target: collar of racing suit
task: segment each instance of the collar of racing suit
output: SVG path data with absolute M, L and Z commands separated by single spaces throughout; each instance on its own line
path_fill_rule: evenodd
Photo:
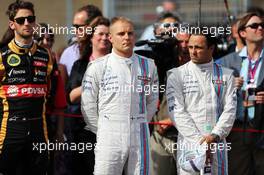
M 191 66 L 203 72 L 208 71 L 212 71 L 213 69 L 213 59 L 208 63 L 200 64 L 196 64 L 191 61 L 190 62 Z
M 25 48 L 31 48 L 31 47 L 33 43 L 33 39 L 30 44 L 28 44 L 24 45 L 24 44 L 15 39 L 14 40 L 14 41 L 16 44 L 17 45 L 20 47 Z
M 111 54 L 113 58 L 120 62 L 120 63 L 124 63 L 128 65 L 132 64 L 135 58 L 136 57 L 134 53 L 133 53 L 131 57 L 127 58 L 128 57 L 123 57 L 115 53 L 113 49 L 111 53 Z
M 29 48 L 23 48 L 19 46 L 16 44 L 14 38 L 8 45 L 8 46 L 11 50 L 17 54 L 21 55 L 27 53 L 31 53 L 32 56 L 36 51 L 37 49 L 37 47 L 36 43 L 33 42 L 32 46 Z

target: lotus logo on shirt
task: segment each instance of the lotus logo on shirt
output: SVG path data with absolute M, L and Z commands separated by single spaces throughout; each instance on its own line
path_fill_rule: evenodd
M 13 66 L 18 66 L 21 62 L 21 60 L 19 56 L 15 54 L 10 54 L 12 55 L 8 56 L 7 61 L 8 65 L 12 66 L 15 67 Z

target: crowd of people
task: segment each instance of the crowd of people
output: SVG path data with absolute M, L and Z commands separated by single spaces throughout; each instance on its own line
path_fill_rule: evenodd
M 201 31 L 192 32 L 184 31 L 175 34 L 174 29 L 187 24 L 175 12 L 175 4 L 169 0 L 163 1 L 163 11 L 157 19 L 157 24 L 146 28 L 141 37 L 147 44 L 141 47 L 135 47 L 136 39 L 134 22 L 126 17 L 115 17 L 110 20 L 104 16 L 98 7 L 89 4 L 78 9 L 73 16 L 73 25 L 77 35 L 69 42 L 67 47 L 56 53 L 53 49 L 56 35 L 50 31 L 47 23 L 37 23 L 33 3 L 26 1 L 18 0 L 9 5 L 6 13 L 9 19 L 8 27 L 0 43 L 0 174 L 9 175 L 54 175 L 80 175 L 84 174 L 107 175 L 148 175 L 193 175 L 197 174 L 228 175 L 264 175 L 264 48 L 264 14 L 261 9 L 249 11 L 233 21 L 231 25 L 230 46 L 225 56 L 218 54 L 215 35 Z M 56 146 L 48 150 L 47 145 L 72 146 L 66 150 Z M 36 25 L 40 28 L 41 33 L 34 33 Z M 86 29 L 91 29 L 89 33 L 85 33 Z M 83 145 L 81 151 L 79 145 Z

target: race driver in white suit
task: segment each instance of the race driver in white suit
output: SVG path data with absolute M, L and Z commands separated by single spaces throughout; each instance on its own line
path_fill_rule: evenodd
M 87 70 L 84 76 L 82 87 L 83 91 L 81 96 L 82 102 L 82 110 L 88 129 L 97 134 L 97 143 L 95 151 L 95 164 L 94 175 L 122 175 L 122 172 L 131 175 L 151 174 L 149 171 L 149 134 L 148 123 L 152 118 L 157 110 L 158 96 L 159 90 L 157 72 L 154 61 L 133 53 L 133 48 L 135 40 L 134 29 L 132 22 L 124 17 L 116 17 L 111 21 L 110 30 L 110 40 L 113 46 L 112 52 L 109 54 L 92 62 L 88 66 Z
M 226 144 L 225 139 L 232 127 L 235 118 L 236 110 L 236 90 L 234 86 L 234 79 L 232 75 L 232 71 L 213 63 L 212 56 L 214 48 L 214 40 L 210 35 L 192 34 L 189 41 L 188 45 L 191 61 L 180 67 L 172 69 L 168 72 L 167 89 L 168 111 L 169 109 L 170 116 L 179 132 L 178 141 L 178 147 L 177 154 L 179 167 L 178 171 L 180 175 L 191 174 L 199 174 L 201 170 L 196 167 L 194 160 L 190 161 L 191 165 L 191 170 L 182 168 L 187 165 L 181 166 L 184 154 L 193 149 L 192 151 L 196 151 L 200 144 L 210 145 L 211 151 L 207 151 L 207 161 L 212 163 L 211 170 L 211 174 L 216 175 L 225 175 L 228 173 L 227 168 L 227 149 L 230 149 L 230 145 Z M 188 147 L 181 147 L 183 143 L 189 144 Z

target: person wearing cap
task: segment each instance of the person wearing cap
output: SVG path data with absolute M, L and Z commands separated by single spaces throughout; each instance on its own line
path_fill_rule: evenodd
M 169 114 L 173 122 L 179 133 L 177 144 L 177 156 L 179 168 L 178 170 L 179 174 L 198 174 L 205 166 L 205 155 L 208 161 L 212 163 L 211 174 L 227 174 L 227 157 L 225 137 L 229 134 L 234 122 L 236 110 L 236 91 L 232 71 L 217 64 L 213 63 L 214 39 L 209 35 L 200 33 L 196 34 L 192 34 L 189 40 L 188 46 L 191 60 L 182 66 L 168 71 L 167 90 L 166 89 Z M 214 150 L 209 149 L 212 145 L 216 146 Z M 188 161 L 191 166 L 185 166 Z M 217 145 L 223 145 L 219 147 Z

